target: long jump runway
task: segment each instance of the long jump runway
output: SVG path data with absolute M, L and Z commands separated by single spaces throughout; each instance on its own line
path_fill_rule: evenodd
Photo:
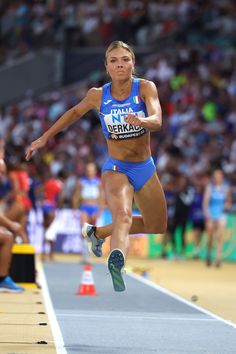
M 44 268 L 47 285 L 45 293 L 45 299 L 51 321 L 57 352 L 72 354 L 79 353 L 84 354 L 91 353 L 114 354 L 146 354 L 150 353 L 171 354 L 236 354 L 236 327 L 176 296 L 134 275 L 125 275 L 127 290 L 122 293 L 114 293 L 110 277 L 107 273 L 107 267 L 102 264 L 94 264 L 92 270 L 98 296 L 81 296 L 75 295 L 82 276 L 83 266 L 77 263 L 45 263 Z

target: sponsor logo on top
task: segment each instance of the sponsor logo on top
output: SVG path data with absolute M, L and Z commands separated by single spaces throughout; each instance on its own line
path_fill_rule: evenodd
M 105 102 L 104 100 L 104 105 L 105 105 L 109 104 L 112 100 L 109 99 Z

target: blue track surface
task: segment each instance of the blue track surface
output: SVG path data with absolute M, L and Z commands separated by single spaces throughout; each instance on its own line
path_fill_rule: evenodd
M 83 265 L 72 263 L 47 263 L 44 267 L 52 302 L 65 344 L 65 348 L 68 354 L 82 353 L 127 354 L 135 353 L 140 354 L 156 353 L 165 354 L 236 354 L 236 329 L 199 310 L 141 282 L 126 275 L 127 292 L 119 293 L 114 293 L 111 280 L 105 265 L 97 264 L 93 265 L 92 271 L 98 296 L 79 296 L 75 295 L 81 280 L 83 269 Z

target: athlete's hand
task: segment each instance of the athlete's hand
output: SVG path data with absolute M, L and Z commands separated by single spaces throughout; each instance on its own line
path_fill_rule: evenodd
M 142 120 L 143 122 L 142 118 L 140 118 L 137 116 L 133 114 L 128 114 L 125 118 L 126 122 L 134 126 L 142 126 Z
M 30 147 L 27 149 L 25 157 L 27 161 L 31 158 L 33 153 L 37 151 L 39 149 L 45 146 L 47 142 L 47 139 L 43 136 L 39 138 L 31 143 Z

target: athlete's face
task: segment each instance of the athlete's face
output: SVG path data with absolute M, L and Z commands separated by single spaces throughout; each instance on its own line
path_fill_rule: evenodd
M 86 173 L 89 178 L 91 178 L 95 177 L 97 172 L 96 165 L 92 163 L 89 163 L 86 167 Z
M 122 80 L 129 79 L 132 75 L 134 68 L 134 63 L 131 54 L 128 50 L 121 48 L 115 48 L 108 53 L 106 60 L 106 69 L 112 80 Z
M 224 176 L 221 170 L 215 170 L 213 174 L 213 182 L 216 184 L 222 184 L 224 180 Z

